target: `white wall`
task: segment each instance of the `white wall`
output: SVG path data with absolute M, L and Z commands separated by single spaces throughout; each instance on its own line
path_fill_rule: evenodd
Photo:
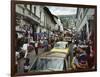
M 32 11 L 34 14 L 34 6 L 36 5 L 32 5 Z
M 36 14 L 40 19 L 40 6 L 36 6 Z
M 56 24 L 52 21 L 51 16 L 45 11 L 46 20 L 46 24 L 48 25 L 45 25 L 51 27 L 51 29 L 54 29 Z
M 39 33 L 40 31 L 40 27 L 38 25 L 37 30 L 36 32 Z
M 44 15 L 45 17 L 44 11 L 42 6 L 41 9 L 41 22 L 44 23 Z
M 27 7 L 30 11 L 30 4 L 28 4 Z
M 23 14 L 23 8 L 19 7 L 22 5 L 19 4 L 17 5 L 16 6 L 16 12 L 21 13 L 19 14 Z

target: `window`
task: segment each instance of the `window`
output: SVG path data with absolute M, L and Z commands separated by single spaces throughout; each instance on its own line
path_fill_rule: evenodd
M 32 5 L 30 5 L 30 10 L 32 13 Z
M 23 12 L 24 14 L 25 10 L 23 7 Z
M 34 14 L 36 14 L 36 6 L 34 6 Z
M 40 20 L 41 18 L 41 10 L 40 12 Z
M 27 8 L 27 5 L 25 3 L 24 7 Z

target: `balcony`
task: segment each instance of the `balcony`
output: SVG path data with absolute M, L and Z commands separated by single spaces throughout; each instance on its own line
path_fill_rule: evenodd
M 17 6 L 16 7 L 16 13 L 20 14 L 26 17 L 27 18 L 29 18 L 38 23 L 40 23 L 40 19 L 37 15 L 36 17 L 36 14 L 32 13 L 29 9 L 25 8 L 20 5 L 19 5 Z
M 39 23 L 40 23 L 40 18 L 38 17 L 33 13 L 27 9 L 25 10 L 26 12 L 25 11 L 24 16 L 26 16 Z

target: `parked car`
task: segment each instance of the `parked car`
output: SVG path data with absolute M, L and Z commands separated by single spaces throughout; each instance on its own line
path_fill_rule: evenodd
M 65 57 L 67 57 L 65 53 L 55 52 L 45 52 L 45 53 L 38 57 L 37 59 L 32 65 L 29 71 L 30 72 L 41 72 L 54 71 L 62 71 L 67 70 L 68 66 L 68 63 L 66 59 L 68 59 Z
M 68 56 L 69 52 L 68 42 L 60 41 L 56 43 L 51 51 L 52 52 L 61 52 L 59 53 L 63 52 L 61 53 L 66 53 Z

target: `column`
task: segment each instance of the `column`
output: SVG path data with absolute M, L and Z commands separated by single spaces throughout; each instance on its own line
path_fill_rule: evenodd
M 87 29 L 86 27 L 87 31 L 86 29 L 87 36 L 87 42 L 89 39 L 89 25 L 87 20 L 86 25 Z

